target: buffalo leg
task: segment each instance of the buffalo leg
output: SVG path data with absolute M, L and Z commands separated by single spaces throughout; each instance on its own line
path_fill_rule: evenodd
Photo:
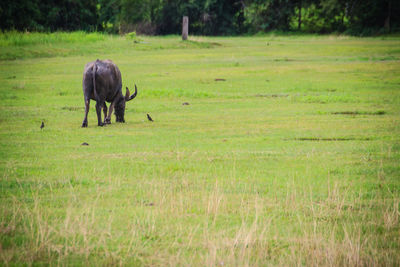
M 85 115 L 84 119 L 82 123 L 82 127 L 87 127 L 88 125 L 87 117 L 88 115 L 90 103 L 90 99 L 86 99 L 88 100 L 85 100 Z
M 104 120 L 104 124 L 110 124 L 107 120 L 107 106 L 105 102 L 103 105 Z
M 104 104 L 105 103 L 100 103 L 98 100 L 96 103 L 96 110 L 98 121 L 98 126 L 102 126 L 104 125 L 101 119 L 101 110 Z
M 105 123 L 110 124 L 111 124 L 111 116 L 113 111 L 114 103 L 115 102 L 112 102 L 109 107 L 108 115 L 105 120 Z

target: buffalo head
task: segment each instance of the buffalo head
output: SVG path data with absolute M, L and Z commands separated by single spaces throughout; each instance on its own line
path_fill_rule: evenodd
M 125 104 L 126 102 L 131 100 L 136 97 L 137 93 L 137 88 L 135 84 L 135 90 L 134 94 L 130 95 L 130 92 L 127 86 L 126 88 L 126 92 L 125 97 L 121 97 L 117 103 L 116 102 L 115 109 L 116 121 L 119 122 L 125 122 L 124 118 L 125 108 Z

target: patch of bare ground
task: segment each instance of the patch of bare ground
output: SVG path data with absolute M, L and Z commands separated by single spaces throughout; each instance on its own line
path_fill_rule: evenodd
M 338 137 L 328 138 L 310 137 L 302 137 L 298 138 L 295 138 L 291 140 L 300 141 L 357 141 L 368 141 L 372 140 L 372 139 L 368 137 L 364 138 L 358 137 Z M 289 140 L 291 139 L 287 139 L 285 140 Z
M 290 95 L 288 94 L 257 94 L 253 96 L 258 97 L 274 98 L 287 97 Z
M 337 115 L 370 115 L 385 115 L 386 113 L 385 111 L 381 110 L 377 111 L 347 111 L 333 112 L 330 114 Z

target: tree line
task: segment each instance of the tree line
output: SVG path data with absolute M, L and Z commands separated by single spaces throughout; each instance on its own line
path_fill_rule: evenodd
M 13 0 L 0 2 L 0 29 L 5 30 L 32 31 L 72 31 L 76 30 L 93 31 L 103 31 L 111 33 L 124 33 L 134 31 L 140 34 L 180 34 L 181 28 L 182 16 L 189 16 L 191 34 L 204 35 L 226 35 L 249 34 L 272 31 L 294 31 L 314 33 L 330 33 L 334 32 L 363 35 L 400 31 L 400 1 L 396 0 Z

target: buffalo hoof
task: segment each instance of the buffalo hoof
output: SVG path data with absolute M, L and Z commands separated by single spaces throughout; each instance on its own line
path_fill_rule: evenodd
M 111 120 L 107 118 L 104 120 L 104 124 L 111 124 Z
M 103 127 L 104 125 L 104 123 L 98 123 L 98 126 Z
M 82 128 L 87 127 L 88 127 L 88 125 L 87 121 L 85 121 L 83 122 L 81 127 L 84 127 Z

